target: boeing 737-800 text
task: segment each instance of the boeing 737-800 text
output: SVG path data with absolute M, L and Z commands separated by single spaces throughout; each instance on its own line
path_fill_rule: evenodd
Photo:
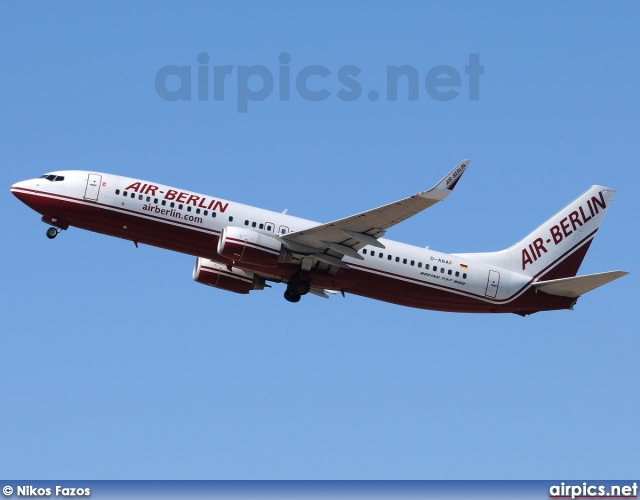
M 268 281 L 286 283 L 285 299 L 294 303 L 307 293 L 328 297 L 327 293 L 350 293 L 411 307 L 454 312 L 509 312 L 524 315 L 547 310 L 571 309 L 581 295 L 626 274 L 622 270 L 576 277 L 579 267 L 614 196 L 614 190 L 601 186 L 593 186 L 522 240 L 507 249 L 495 252 L 447 254 L 386 239 L 382 237 L 389 228 L 446 198 L 454 189 L 470 162 L 465 159 L 431 189 L 375 209 L 324 224 L 146 181 L 92 171 L 57 171 L 14 184 L 10 189 L 15 196 L 42 216 L 42 220 L 52 226 L 46 231 L 49 238 L 72 226 L 129 240 L 196 256 L 193 278 L 199 283 L 238 293 L 262 290 Z

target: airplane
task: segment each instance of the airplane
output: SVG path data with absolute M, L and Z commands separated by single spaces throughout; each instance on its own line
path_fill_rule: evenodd
M 241 294 L 271 286 L 266 282 L 285 283 L 284 299 L 295 304 L 307 293 L 323 297 L 348 293 L 414 308 L 453 312 L 486 313 L 513 313 L 524 316 L 541 311 L 572 309 L 581 295 L 627 274 L 624 270 L 577 276 L 577 272 L 614 196 L 614 189 L 595 185 L 511 247 L 496 252 L 447 254 L 382 238 L 388 229 L 447 198 L 466 171 L 470 161 L 464 159 L 431 189 L 383 206 L 324 224 L 243 204 L 147 181 L 98 172 L 70 170 L 52 172 L 11 185 L 11 192 L 21 201 L 40 214 L 49 227 L 45 233 L 50 240 L 71 226 L 133 241 L 136 247 L 141 243 L 196 256 L 193 279 L 198 283 Z

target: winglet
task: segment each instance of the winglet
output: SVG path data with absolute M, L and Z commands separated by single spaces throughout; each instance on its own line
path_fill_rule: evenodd
M 430 199 L 441 200 L 447 197 L 457 184 L 468 166 L 471 160 L 463 160 L 437 184 L 429 190 L 418 194 L 417 196 Z

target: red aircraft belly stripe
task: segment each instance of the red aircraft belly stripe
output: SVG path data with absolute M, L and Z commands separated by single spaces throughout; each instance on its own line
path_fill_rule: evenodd
M 530 289 L 531 283 L 555 267 L 594 237 L 596 229 L 556 259 L 527 283 L 508 298 L 495 300 L 482 295 L 411 277 L 353 263 L 348 263 L 360 277 L 343 289 L 355 294 L 419 308 L 466 312 L 488 312 L 501 310 L 512 311 L 540 311 L 540 305 L 531 297 L 527 298 L 523 297 Z M 161 225 L 169 225 L 181 228 L 188 232 L 210 234 L 217 238 L 220 231 L 165 217 L 70 196 L 48 193 L 36 190 L 23 188 L 15 188 L 11 191 L 21 193 L 28 197 L 49 199 L 121 214 L 125 216 L 154 222 Z M 215 252 L 215 246 L 203 249 L 201 241 L 199 246 L 189 238 L 180 247 L 156 240 L 150 244 L 198 256 L 205 256 L 221 262 L 226 261 Z M 89 229 L 128 239 L 133 239 L 128 234 L 124 233 L 107 220 L 98 229 Z M 567 308 L 569 298 L 549 296 L 547 307 L 553 309 Z M 290 270 L 286 265 L 280 270 L 263 273 L 253 268 L 246 269 L 260 274 L 276 276 L 281 270 L 283 276 Z M 411 285 L 408 289 L 400 293 L 395 283 L 400 282 Z M 273 249 L 263 247 L 264 250 L 276 253 Z M 172 235 L 166 234 L 164 239 L 169 240 Z M 342 288 L 328 285 L 327 289 Z M 507 307 L 506 304 L 518 302 Z M 460 301 L 462 296 L 468 299 Z

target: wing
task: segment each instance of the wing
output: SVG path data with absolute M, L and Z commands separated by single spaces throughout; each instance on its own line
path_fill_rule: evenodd
M 448 196 L 457 184 L 471 160 L 463 160 L 437 184 L 431 189 L 392 203 L 339 220 L 282 236 L 283 243 L 288 246 L 294 251 L 309 254 L 316 259 L 328 265 L 345 267 L 340 261 L 345 255 L 356 258 L 363 259 L 356 251 L 367 245 L 385 248 L 377 239 L 384 235 L 387 229 L 401 222 L 444 199 Z

